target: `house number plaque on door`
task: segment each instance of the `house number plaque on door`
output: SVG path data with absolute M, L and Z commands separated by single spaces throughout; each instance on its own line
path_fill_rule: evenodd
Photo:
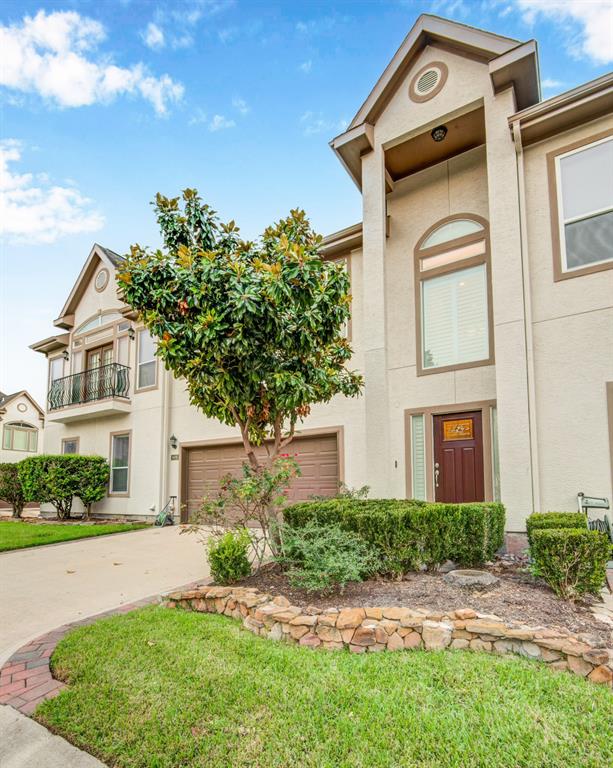
M 462 440 L 473 439 L 473 420 L 469 418 L 462 419 L 443 421 L 443 439 L 446 441 Z

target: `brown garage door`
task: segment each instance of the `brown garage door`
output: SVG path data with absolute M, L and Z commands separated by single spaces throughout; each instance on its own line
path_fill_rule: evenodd
M 196 447 L 185 449 L 182 468 L 183 480 L 183 503 L 187 505 L 187 516 L 200 508 L 203 497 L 216 494 L 220 479 L 229 473 L 239 475 L 245 458 L 244 450 L 241 444 Z M 300 501 L 309 499 L 313 494 L 331 496 L 338 492 L 339 470 L 337 434 L 319 436 L 295 438 L 288 447 L 288 452 L 295 454 L 301 469 L 301 476 L 295 479 L 290 488 L 288 496 L 290 501 Z M 186 517 L 185 508 L 182 514 L 182 520 Z

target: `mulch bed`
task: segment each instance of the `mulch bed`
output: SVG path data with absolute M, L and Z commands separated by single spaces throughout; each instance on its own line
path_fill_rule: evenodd
M 272 595 L 284 595 L 292 605 L 324 608 L 394 606 L 422 608 L 443 613 L 459 608 L 470 608 L 482 614 L 494 614 L 507 621 L 516 621 L 529 625 L 565 629 L 573 633 L 586 633 L 597 637 L 602 645 L 613 647 L 613 632 L 610 626 L 598 620 L 591 612 L 588 603 L 573 603 L 560 599 L 541 581 L 534 578 L 521 567 L 495 566 L 488 569 L 500 578 L 500 582 L 492 587 L 478 591 L 448 584 L 441 573 L 410 573 L 401 581 L 378 579 L 348 584 L 344 591 L 322 596 L 291 587 L 278 564 L 264 565 L 259 572 L 241 581 L 240 586 L 254 587 Z

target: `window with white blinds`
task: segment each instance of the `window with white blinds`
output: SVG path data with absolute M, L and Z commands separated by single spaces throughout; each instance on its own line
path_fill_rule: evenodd
M 424 369 L 456 365 L 487 359 L 489 354 L 487 288 L 486 264 L 476 266 L 422 280 L 422 364 Z
M 416 414 L 411 416 L 411 460 L 412 482 L 412 497 L 421 500 L 426 500 L 425 463 L 425 439 L 424 418 L 424 414 Z

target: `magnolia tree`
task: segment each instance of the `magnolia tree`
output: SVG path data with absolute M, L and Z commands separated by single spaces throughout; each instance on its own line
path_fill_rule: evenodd
M 291 443 L 297 423 L 307 416 L 313 404 L 329 401 L 334 395 L 358 396 L 363 377 L 345 367 L 353 353 L 342 331 L 350 312 L 349 278 L 342 264 L 324 260 L 320 254 L 322 238 L 313 231 L 303 210 L 293 210 L 288 217 L 267 228 L 257 243 L 241 240 L 236 223 L 220 224 L 215 212 L 191 189 L 184 190 L 181 200 L 157 195 L 154 205 L 165 248 L 153 251 L 134 244 L 117 279 L 125 301 L 138 312 L 147 328 L 158 340 L 158 355 L 176 376 L 185 379 L 192 404 L 209 417 L 239 428 L 246 456 L 252 473 L 274 472 L 275 462 Z

